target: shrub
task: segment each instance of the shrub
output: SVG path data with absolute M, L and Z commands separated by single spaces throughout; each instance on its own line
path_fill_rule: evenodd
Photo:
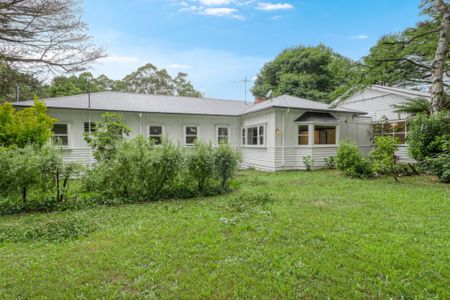
M 337 169 L 343 172 L 347 175 L 351 177 L 365 178 L 370 177 L 373 175 L 372 169 L 369 160 L 361 154 L 357 146 L 350 142 L 346 141 L 342 141 L 339 146 L 336 157 L 336 165 Z
M 202 194 L 209 188 L 214 175 L 215 167 L 214 162 L 215 164 L 214 150 L 211 144 L 206 144 L 202 142 L 197 141 L 194 146 L 192 150 L 189 154 L 187 158 L 187 167 L 189 175 L 196 181 L 198 190 Z
M 380 136 L 375 139 L 376 148 L 371 152 L 371 156 L 373 160 L 373 168 L 374 172 L 384 175 L 391 175 L 398 182 L 398 175 L 396 166 L 398 161 L 398 157 L 394 154 L 398 149 L 399 139 L 389 136 Z
M 336 169 L 336 162 L 335 157 L 331 156 L 329 157 L 324 159 L 325 165 L 326 168 L 329 169 Z
M 93 155 L 98 161 L 102 161 L 111 159 L 116 152 L 118 146 L 130 132 L 130 128 L 125 124 L 121 115 L 116 113 L 105 113 L 101 116 L 103 117 L 103 121 L 96 123 L 96 130 L 90 134 L 92 135 L 86 134 L 84 135 L 86 142 L 92 147 L 93 151 Z
M 450 183 L 450 150 L 449 152 L 445 152 L 438 155 L 437 157 L 433 158 L 428 158 L 426 161 L 426 167 L 431 173 L 436 175 L 439 179 L 442 182 L 446 183 Z
M 305 166 L 307 171 L 311 171 L 314 165 L 315 160 L 310 156 L 304 156 L 303 158 L 303 162 Z
M 225 143 L 221 143 L 217 149 L 215 149 L 214 156 L 214 165 L 216 174 L 220 180 L 221 190 L 226 190 L 229 179 L 233 177 L 239 166 L 240 157 L 239 153 L 232 148 L 232 147 Z
M 446 149 L 450 139 L 450 113 L 446 112 L 441 112 L 431 116 L 420 114 L 410 120 L 408 138 L 407 137 L 408 145 L 408 151 L 413 158 L 419 162 L 424 162 L 429 158 L 436 157 Z

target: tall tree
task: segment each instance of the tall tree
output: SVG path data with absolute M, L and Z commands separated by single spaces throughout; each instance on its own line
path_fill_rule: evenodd
M 77 72 L 83 70 L 91 63 L 104 55 L 104 51 L 89 44 L 90 37 L 86 34 L 87 26 L 81 19 L 80 0 L 1 0 L 0 5 L 0 60 L 17 70 L 34 72 L 44 69 L 55 71 Z
M 343 93 L 356 73 L 356 64 L 349 59 L 342 56 L 332 51 L 332 49 L 322 45 L 311 47 L 300 46 L 285 50 L 272 61 L 264 65 L 257 77 L 252 92 L 254 96 L 263 97 L 271 90 L 274 96 L 285 94 L 301 97 L 324 102 L 330 102 Z
M 431 86 L 432 104 L 430 108 L 432 113 L 436 112 L 444 108 L 446 94 L 445 89 L 448 85 L 448 79 L 450 75 L 449 47 L 450 33 L 450 6 L 443 0 L 426 0 L 422 2 L 423 13 L 430 17 L 426 20 L 418 23 L 415 27 L 409 28 L 400 33 L 387 35 L 381 38 L 370 51 L 369 55 L 362 59 L 366 69 L 361 82 L 361 86 L 372 84 L 416 86 Z
M 23 73 L 10 68 L 9 66 L 5 64 L 0 62 L 0 103 L 5 102 L 10 102 L 16 100 L 16 86 L 18 86 L 18 95 L 20 101 L 25 100 L 33 99 L 34 95 L 40 95 L 43 87 L 41 81 L 29 74 Z
M 179 72 L 175 78 L 174 77 L 173 82 L 175 93 L 175 95 L 180 96 L 197 97 L 201 97 L 202 95 L 199 91 L 195 90 L 195 89 L 191 83 L 187 78 L 188 74 L 187 73 Z

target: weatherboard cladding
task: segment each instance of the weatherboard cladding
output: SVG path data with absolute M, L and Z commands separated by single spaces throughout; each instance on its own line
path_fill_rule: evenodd
M 44 99 L 48 108 L 71 109 L 87 109 L 105 111 L 139 112 L 150 113 L 188 114 L 203 115 L 234 116 L 238 116 L 275 107 L 296 108 L 321 111 L 342 112 L 348 112 L 357 114 L 361 114 L 361 112 L 345 108 L 330 108 L 327 104 L 295 97 L 287 96 L 281 96 L 255 105 L 249 104 L 243 101 L 173 96 L 159 95 L 151 95 L 109 91 L 107 92 L 92 93 L 90 96 L 90 107 L 87 94 Z M 33 106 L 33 101 L 31 100 L 13 103 L 16 106 Z

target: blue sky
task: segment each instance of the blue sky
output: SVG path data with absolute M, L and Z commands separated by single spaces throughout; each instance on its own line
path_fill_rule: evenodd
M 84 19 L 88 25 L 95 44 L 106 48 L 109 56 L 93 66 L 93 73 L 98 75 L 103 73 L 116 80 L 149 62 L 174 74 L 180 71 L 187 72 L 195 87 L 210 97 L 237 99 L 244 99 L 244 85 L 238 81 L 247 78 L 252 80 L 266 61 L 270 61 L 285 48 L 300 45 L 315 45 L 322 43 L 333 48 L 336 52 L 356 60 L 367 54 L 371 46 L 384 34 L 400 31 L 415 24 L 421 18 L 419 7 L 420 0 L 301 0 L 295 1 L 283 0 L 150 0 L 84 0 Z

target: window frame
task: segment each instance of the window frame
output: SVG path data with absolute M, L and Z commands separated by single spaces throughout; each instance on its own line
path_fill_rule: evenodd
M 339 134 L 338 128 L 339 128 L 338 124 L 331 123 L 329 124 L 325 124 L 316 123 L 318 124 L 313 124 L 313 129 L 314 135 L 312 141 L 313 139 L 313 146 L 320 147 L 337 147 L 338 145 L 339 140 L 338 139 L 338 132 Z M 321 143 L 316 144 L 315 141 L 315 136 L 316 126 L 329 127 L 334 127 L 335 133 L 335 143 L 333 144 L 319 144 Z M 319 143 L 320 141 L 320 135 L 319 137 Z
M 397 137 L 400 135 L 404 135 L 404 141 L 403 143 L 400 139 L 400 143 L 397 145 L 403 146 L 407 145 L 406 140 L 408 136 L 408 120 L 404 119 L 405 120 L 387 120 L 384 122 L 375 122 L 371 124 L 372 135 L 373 143 L 375 142 L 375 138 L 379 136 L 386 136 Z M 390 124 L 394 124 L 395 123 L 402 123 L 404 124 L 404 128 L 402 132 L 395 131 L 395 127 Z M 381 127 L 380 134 L 375 134 L 374 126 L 379 126 Z M 385 128 L 386 124 L 389 124 L 390 128 L 389 132 L 385 132 Z
M 89 126 L 89 122 L 87 121 L 86 120 L 83 124 L 83 131 L 85 134 L 89 134 L 89 128 L 88 126 L 86 129 L 86 125 Z M 96 132 L 97 128 L 96 122 L 91 121 L 90 124 L 91 122 L 91 135 L 94 132 Z M 86 130 L 87 128 L 88 130 Z
M 199 134 L 200 126 L 196 125 L 184 125 L 183 128 L 183 145 L 189 147 L 190 147 L 194 146 L 195 142 L 196 141 L 199 140 Z M 188 144 L 186 140 L 188 138 L 186 137 L 191 137 L 194 135 L 190 134 L 188 135 L 186 131 L 187 127 L 188 129 L 190 127 L 195 127 L 197 131 L 195 136 L 196 140 L 191 144 Z
M 260 122 L 260 124 L 250 125 L 241 127 L 241 146 L 251 148 L 251 147 L 256 148 L 264 148 L 266 147 L 267 135 L 266 136 L 267 128 L 267 124 L 265 123 L 261 124 Z M 248 144 L 248 130 L 251 128 L 256 128 L 256 144 Z M 263 143 L 261 143 L 261 142 L 261 137 L 263 141 Z M 261 131 L 261 127 L 262 129 L 262 134 Z
M 155 145 L 161 145 L 165 134 L 165 126 L 161 124 L 150 124 L 146 125 L 147 138 L 149 138 L 149 140 L 152 140 L 152 137 L 158 137 L 161 139 L 161 143 L 155 143 Z M 161 134 L 159 135 L 152 135 L 150 131 L 151 126 L 152 127 L 161 127 Z
M 310 146 L 309 141 L 310 143 L 310 128 L 309 124 L 297 124 L 297 146 L 304 147 L 308 147 Z M 307 128 L 307 134 L 305 135 L 306 134 L 301 135 L 299 131 L 300 131 L 300 126 L 306 126 Z M 307 144 L 300 144 L 300 137 L 302 136 L 306 136 L 308 141 Z
M 230 144 L 230 133 L 231 129 L 229 125 L 216 125 L 216 141 L 217 145 L 220 145 L 220 140 L 218 139 L 225 137 L 225 136 L 219 134 L 219 130 L 222 129 L 227 129 L 226 143 L 229 144 Z
M 66 125 L 67 131 L 67 133 L 65 134 L 55 134 L 52 127 L 52 134 L 51 138 L 53 144 L 54 141 L 54 138 L 57 137 L 67 137 L 67 145 L 61 145 L 62 147 L 67 148 L 71 145 L 70 138 L 70 124 L 67 122 L 57 122 L 53 124 L 55 125 L 53 126 L 58 125 Z

